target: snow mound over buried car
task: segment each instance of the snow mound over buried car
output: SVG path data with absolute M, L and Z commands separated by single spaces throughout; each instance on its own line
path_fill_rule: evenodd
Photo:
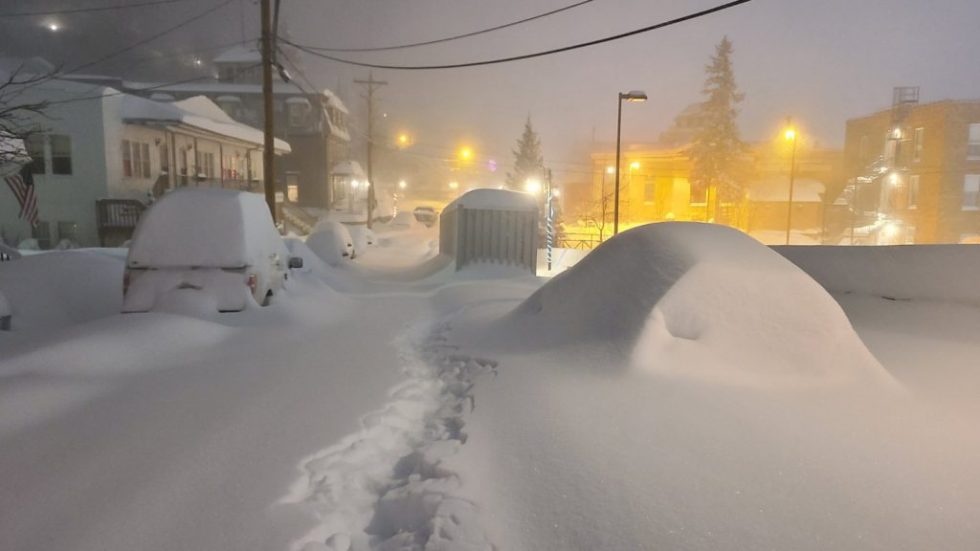
M 629 353 L 628 364 L 637 370 L 720 383 L 756 387 L 790 387 L 862 382 L 892 386 L 896 384 L 859 339 L 839 305 L 819 284 L 783 257 L 741 232 L 722 226 L 694 223 L 660 223 L 632 229 L 600 246 L 573 268 L 548 282 L 501 321 L 510 335 L 548 346 L 605 342 Z

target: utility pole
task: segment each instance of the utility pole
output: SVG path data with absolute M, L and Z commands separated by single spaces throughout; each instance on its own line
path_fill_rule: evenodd
M 367 101 L 367 181 L 367 219 L 366 223 L 368 228 L 372 227 L 373 212 L 375 200 L 375 187 L 373 179 L 373 169 L 374 121 L 373 111 L 374 107 L 374 90 L 389 83 L 386 81 L 373 80 L 373 72 L 369 72 L 369 78 L 365 80 L 354 79 L 355 84 L 366 85 L 367 93 L 366 97 Z
M 273 59 L 273 44 L 274 36 L 272 27 L 271 0 L 261 0 L 261 38 L 263 107 L 264 119 L 263 174 L 265 198 L 271 213 L 273 222 L 277 222 L 275 183 L 274 117 L 272 71 Z

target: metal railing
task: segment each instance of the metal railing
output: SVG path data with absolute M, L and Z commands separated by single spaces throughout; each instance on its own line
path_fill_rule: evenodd
M 138 200 L 128 199 L 101 199 L 96 201 L 96 217 L 98 234 L 101 246 L 118 245 L 130 238 L 142 214 L 146 209 L 146 205 Z

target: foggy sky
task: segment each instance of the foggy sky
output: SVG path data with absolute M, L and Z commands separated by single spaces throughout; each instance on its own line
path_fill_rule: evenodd
M 980 17 L 980 3 L 973 0 L 943 0 L 933 3 L 910 0 L 756 0 L 744 6 L 675 27 L 583 50 L 510 64 L 445 71 L 375 71 L 375 76 L 390 81 L 381 96 L 393 120 L 410 130 L 417 129 L 420 141 L 446 145 L 468 141 L 507 161 L 507 153 L 518 136 L 525 116 L 530 113 L 544 143 L 546 161 L 568 170 L 560 161 L 581 161 L 593 138 L 608 145 L 615 139 L 616 92 L 632 89 L 646 90 L 651 102 L 624 107 L 624 142 L 653 141 L 683 107 L 700 99 L 704 66 L 721 36 L 728 35 L 734 43 L 736 77 L 745 97 L 739 124 L 746 140 L 763 140 L 775 134 L 786 116 L 793 116 L 807 136 L 823 145 L 842 146 L 845 119 L 890 106 L 892 86 L 920 85 L 923 102 L 951 98 L 980 98 L 980 34 L 975 29 Z M 570 0 L 330 0 L 288 0 L 287 20 L 296 42 L 334 46 L 371 46 L 422 40 L 483 28 L 565 5 Z M 717 1 L 597 0 L 591 4 L 523 26 L 449 44 L 392 52 L 360 54 L 360 59 L 401 64 L 464 61 L 533 51 L 613 34 L 714 5 Z M 310 68 L 329 85 L 366 75 L 367 70 L 307 59 Z
M 923 101 L 957 98 L 980 98 L 980 1 L 967 0 L 756 0 L 747 5 L 678 26 L 584 50 L 502 65 L 444 71 L 375 71 L 375 76 L 390 82 L 378 95 L 387 132 L 409 131 L 417 142 L 411 151 L 421 158 L 446 156 L 461 143 L 473 146 L 482 159 L 495 158 L 504 169 L 511 165 L 510 151 L 529 113 L 543 141 L 546 162 L 566 178 L 583 177 L 591 150 L 614 142 L 617 91 L 644 89 L 652 101 L 624 107 L 624 143 L 652 142 L 687 104 L 700 100 L 704 66 L 722 35 L 733 39 L 736 77 L 746 97 L 739 122 L 744 139 L 757 142 L 774 135 L 787 115 L 797 120 L 805 139 L 833 146 L 842 146 L 845 119 L 889 106 L 893 85 L 920 85 Z M 282 0 L 283 26 L 297 43 L 328 46 L 374 46 L 431 39 L 492 26 L 566 5 L 570 0 Z M 382 63 L 419 64 L 466 61 L 524 53 L 612 35 L 714 5 L 722 0 L 596 0 L 591 4 L 530 24 L 448 44 L 391 52 L 341 55 Z M 218 0 L 196 1 L 66 19 L 67 28 L 54 37 L 42 31 L 40 20 L 0 20 L 0 54 L 42 53 L 67 63 L 88 59 L 204 10 Z M 126 61 L 150 53 L 209 46 L 258 35 L 258 6 L 254 0 L 238 0 L 216 13 L 102 68 L 104 72 L 133 71 L 127 76 L 143 78 L 160 67 Z M 336 89 L 353 109 L 355 135 L 364 133 L 363 102 L 350 80 L 367 76 L 368 70 L 305 57 L 307 72 L 317 85 Z M 94 2 L 9 0 L 0 11 L 100 5 Z M 167 59 L 161 66 L 176 70 L 181 64 Z

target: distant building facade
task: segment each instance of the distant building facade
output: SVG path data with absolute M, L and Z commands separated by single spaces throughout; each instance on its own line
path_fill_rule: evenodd
M 713 220 L 708 204 L 707 189 L 691 182 L 692 161 L 688 146 L 670 147 L 662 145 L 626 145 L 622 151 L 620 173 L 620 227 L 660 221 L 711 221 L 733 226 L 749 232 L 784 232 L 788 223 L 790 156 L 782 143 L 751 144 L 742 160 L 737 178 L 743 193 L 737 200 L 722 203 L 719 210 L 720 220 Z M 794 231 L 808 233 L 812 242 L 821 243 L 826 192 L 840 177 L 841 151 L 832 149 L 804 148 L 797 152 L 793 204 L 792 226 Z M 615 174 L 615 151 L 606 150 L 592 154 L 593 176 L 590 194 L 577 193 L 575 203 L 566 203 L 566 210 L 572 217 L 579 213 L 589 213 L 584 217 L 595 222 L 604 210 L 608 236 L 614 208 Z
M 175 103 L 163 103 L 125 94 L 111 88 L 53 78 L 24 91 L 18 98 L 26 102 L 48 101 L 50 105 L 32 121 L 38 131 L 25 141 L 38 204 L 39 224 L 33 228 L 19 217 L 19 205 L 5 185 L 0 188 L 0 239 L 12 245 L 33 237 L 41 248 L 52 248 L 63 242 L 65 246 L 119 245 L 129 237 L 141 208 L 168 189 L 183 186 L 221 187 L 262 191 L 262 135 L 259 130 L 237 123 L 206 98 L 198 97 Z M 289 152 L 287 143 L 277 139 L 277 154 Z
M 865 242 L 883 244 L 980 242 L 980 100 L 938 102 L 918 104 L 917 89 L 896 89 L 894 108 L 847 121 L 844 158 L 848 186 L 842 196 L 852 207 L 853 224 L 866 233 Z

